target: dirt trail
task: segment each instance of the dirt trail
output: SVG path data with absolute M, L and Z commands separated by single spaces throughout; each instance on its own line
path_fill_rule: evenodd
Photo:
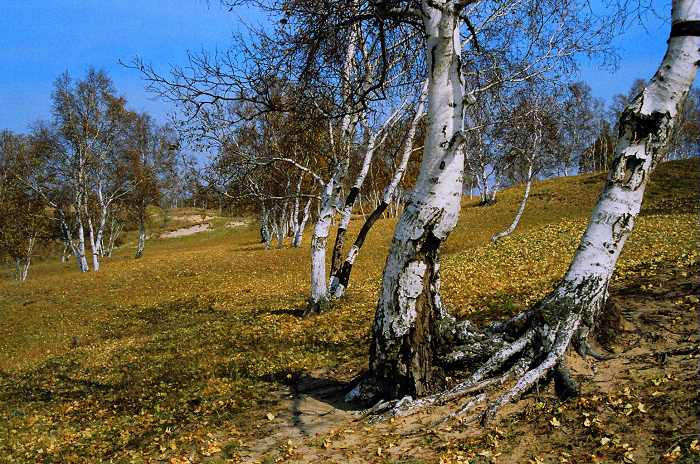
M 611 287 L 611 304 L 605 327 L 619 325 L 618 336 L 603 328 L 599 341 L 614 357 L 605 361 L 583 360 L 571 354 L 570 365 L 581 388 L 581 396 L 566 402 L 558 401 L 550 383 L 504 409 L 492 426 L 484 429 L 473 422 L 448 422 L 440 426 L 433 425 L 457 407 L 454 403 L 415 415 L 373 425 L 343 404 L 342 397 L 347 388 L 347 380 L 330 373 L 315 373 L 318 378 L 290 379 L 290 389 L 279 393 L 284 398 L 265 424 L 257 426 L 259 439 L 241 450 L 240 458 L 245 462 L 403 462 L 407 463 L 438 462 L 442 464 L 471 462 L 534 463 L 620 462 L 625 463 L 681 463 L 700 462 L 695 413 L 698 408 L 697 376 L 698 350 L 697 314 L 698 293 L 697 267 L 689 269 L 663 267 L 640 272 L 634 279 Z

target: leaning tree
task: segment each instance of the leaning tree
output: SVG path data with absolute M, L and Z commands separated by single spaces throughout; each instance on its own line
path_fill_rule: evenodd
M 621 252 L 638 216 L 650 174 L 666 155 L 671 137 L 700 63 L 700 3 L 696 0 L 674 0 L 672 10 L 672 25 L 666 53 L 654 77 L 620 114 L 619 136 L 610 173 L 570 267 L 555 289 L 530 309 L 509 320 L 478 329 L 468 321 L 457 322 L 444 311 L 437 313 L 429 332 L 421 329 L 429 320 L 417 309 L 424 303 L 419 292 L 406 293 L 406 284 L 421 285 L 430 269 L 415 258 L 406 265 L 415 272 L 398 283 L 398 298 L 409 299 L 414 295 L 408 310 L 391 320 L 396 313 L 384 309 L 381 299 L 375 323 L 369 376 L 351 393 L 379 392 L 386 398 L 404 398 L 381 404 L 390 409 L 388 414 L 406 414 L 424 407 L 478 392 L 490 386 L 512 380 L 510 387 L 491 402 L 482 416 L 482 423 L 490 420 L 502 406 L 516 398 L 550 373 L 565 391 L 571 392 L 575 385 L 565 366 L 565 352 L 572 345 L 580 355 L 598 356 L 590 347 L 588 337 L 595 328 L 608 294 L 608 286 Z M 404 395 L 421 395 L 439 367 L 457 364 L 466 365 L 472 374 L 452 388 L 416 399 Z M 454 415 L 463 413 L 489 397 L 484 393 L 469 399 Z M 398 332 L 402 332 L 407 343 L 398 347 L 385 341 Z M 421 244 L 419 250 L 431 251 L 429 241 Z M 399 226 L 393 246 L 403 237 Z M 385 349 L 387 345 L 400 355 L 392 358 L 392 351 Z

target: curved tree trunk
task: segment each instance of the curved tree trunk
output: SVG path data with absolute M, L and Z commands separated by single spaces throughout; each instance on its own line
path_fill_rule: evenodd
M 464 158 L 463 151 L 459 149 L 463 136 L 463 83 L 461 79 L 460 60 L 459 9 L 455 2 L 423 0 L 422 6 L 424 27 L 426 34 L 426 56 L 429 71 L 427 125 L 423 156 L 420 171 L 412 197 L 399 220 L 385 267 L 373 329 L 373 338 L 370 349 L 370 375 L 349 396 L 396 398 L 405 395 L 418 396 L 426 394 L 442 386 L 441 374 L 434 362 L 434 350 L 433 341 L 436 335 L 436 324 L 443 314 L 440 300 L 439 263 L 439 248 L 457 223 L 460 207 Z
M 667 50 L 660 67 L 648 85 L 624 110 L 619 121 L 619 138 L 611 171 L 577 251 L 565 276 L 553 291 L 534 308 L 527 330 L 531 335 L 530 347 L 534 354 L 535 366 L 521 376 L 512 388 L 489 406 L 482 419 L 487 422 L 505 404 L 517 397 L 550 371 L 562 365 L 563 354 L 572 341 L 579 354 L 598 356 L 588 345 L 588 335 L 595 327 L 608 295 L 608 286 L 625 243 L 633 228 L 641 207 L 646 186 L 653 170 L 667 153 L 669 142 L 684 102 L 700 64 L 700 40 L 697 22 L 700 18 L 700 0 L 679 0 L 673 2 L 673 23 Z M 691 27 L 695 27 L 695 35 L 685 35 Z
M 337 274 L 341 265 L 343 247 L 348 225 L 350 221 L 353 207 L 370 167 L 374 155 L 377 133 L 373 133 L 370 137 L 361 168 L 347 196 L 342 210 L 340 216 L 340 221 L 337 229 L 335 241 L 332 254 L 330 286 L 333 288 L 337 279 Z
M 405 137 L 404 148 L 400 161 L 389 183 L 386 187 L 383 193 L 382 200 L 370 214 L 366 219 L 345 260 L 338 271 L 335 279 L 331 279 L 331 293 L 334 298 L 342 298 L 349 283 L 353 265 L 369 231 L 377 220 L 380 218 L 391 202 L 402 179 L 407 167 L 410 156 L 413 150 L 413 142 L 417 128 L 419 122 L 423 116 L 425 99 L 427 90 L 427 81 L 424 86 L 413 118 Z
M 378 131 L 370 135 L 361 168 L 346 198 L 344 206 L 342 211 L 338 228 L 336 234 L 336 238 L 332 254 L 331 267 L 330 289 L 332 294 L 338 283 L 338 273 L 340 272 L 342 263 L 342 255 L 346 233 L 351 217 L 353 208 L 369 170 L 372 162 L 375 150 L 385 139 L 389 129 L 397 116 L 404 105 L 402 105 L 395 110 Z M 382 139 L 377 142 L 377 138 L 382 134 Z
M 531 159 L 528 169 L 527 179 L 524 194 L 512 223 L 510 225 L 507 229 L 496 234 L 491 239 L 492 243 L 495 243 L 499 240 L 512 234 L 519 222 L 524 212 L 531 188 L 533 175 L 533 162 Z
M 310 296 L 305 314 L 317 314 L 329 307 L 329 301 L 328 282 L 326 274 L 326 252 L 329 230 L 336 210 L 336 206 L 349 165 L 352 141 L 358 120 L 357 115 L 347 111 L 341 122 L 341 156 L 336 160 L 331 177 L 323 186 L 318 216 L 311 241 L 311 287 Z M 352 27 L 348 41 L 341 76 L 341 94 L 346 100 L 349 96 L 351 80 L 354 63 L 353 59 L 357 46 L 357 29 Z M 333 132 L 331 127 L 330 136 Z

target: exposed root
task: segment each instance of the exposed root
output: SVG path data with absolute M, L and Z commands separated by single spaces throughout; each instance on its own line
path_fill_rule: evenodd
M 495 354 L 465 381 L 452 389 L 452 390 L 456 390 L 470 386 L 479 381 L 487 375 L 499 369 L 511 357 L 525 349 L 528 344 L 531 340 L 534 334 L 533 331 L 527 331 L 524 335 L 514 342 L 503 348 Z
M 502 322 L 496 322 L 490 325 L 490 330 L 495 333 L 505 333 L 521 331 L 530 320 L 535 313 L 534 309 L 529 309 L 522 312 L 510 319 Z
M 444 417 L 438 421 L 433 424 L 433 427 L 437 427 L 452 419 L 459 417 L 463 415 L 471 410 L 476 406 L 481 403 L 486 401 L 487 397 L 487 393 L 482 393 L 471 399 L 464 404 L 456 411 Z
M 615 355 L 609 355 L 600 353 L 593 348 L 588 340 L 587 331 L 585 333 L 581 333 L 576 337 L 574 347 L 575 345 L 576 350 L 580 356 L 585 357 L 589 356 L 593 358 L 598 361 L 603 361 L 613 359 Z
M 483 381 L 479 383 L 480 389 L 493 385 L 502 385 L 508 380 L 514 377 L 518 377 L 525 373 L 532 360 L 532 355 L 529 349 L 510 369 L 501 376 Z M 436 425 L 442 424 L 447 421 L 461 416 L 468 412 L 476 406 L 487 399 L 487 394 L 483 393 L 468 401 L 456 411 L 441 419 Z M 476 387 L 471 387 L 470 391 L 476 391 Z M 465 390 L 465 394 L 469 393 Z
M 555 367 L 553 374 L 553 379 L 556 393 L 563 401 L 577 396 L 580 394 L 580 389 L 577 383 L 573 378 L 570 371 L 563 360 Z
M 559 363 L 563 356 L 579 323 L 579 318 L 575 313 L 571 313 L 566 319 L 557 332 L 554 344 L 551 350 L 542 363 L 519 378 L 518 383 L 492 403 L 482 415 L 481 424 L 485 425 L 494 418 L 496 414 L 504 405 L 517 398 L 548 373 L 553 367 Z
M 410 415 L 431 406 L 440 405 L 482 390 L 496 384 L 502 384 L 512 374 L 525 372 L 523 366 L 529 364 L 531 357 L 525 356 L 502 376 L 481 380 L 487 375 L 501 368 L 506 361 L 516 354 L 524 350 L 532 338 L 533 333 L 528 331 L 524 336 L 503 348 L 489 359 L 482 367 L 466 380 L 445 391 L 432 395 L 416 399 L 405 397 L 393 404 L 386 402 L 376 405 L 372 409 L 382 406 L 381 411 L 375 410 L 374 415 L 387 411 L 379 417 L 375 417 L 372 422 L 385 420 L 391 417 L 401 417 Z

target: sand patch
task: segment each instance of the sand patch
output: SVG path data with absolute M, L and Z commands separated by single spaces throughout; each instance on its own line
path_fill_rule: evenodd
M 174 238 L 192 235 L 198 233 L 206 231 L 212 228 L 209 223 L 204 223 L 202 224 L 197 224 L 189 227 L 183 228 L 178 229 L 173 231 L 162 233 L 159 238 Z

